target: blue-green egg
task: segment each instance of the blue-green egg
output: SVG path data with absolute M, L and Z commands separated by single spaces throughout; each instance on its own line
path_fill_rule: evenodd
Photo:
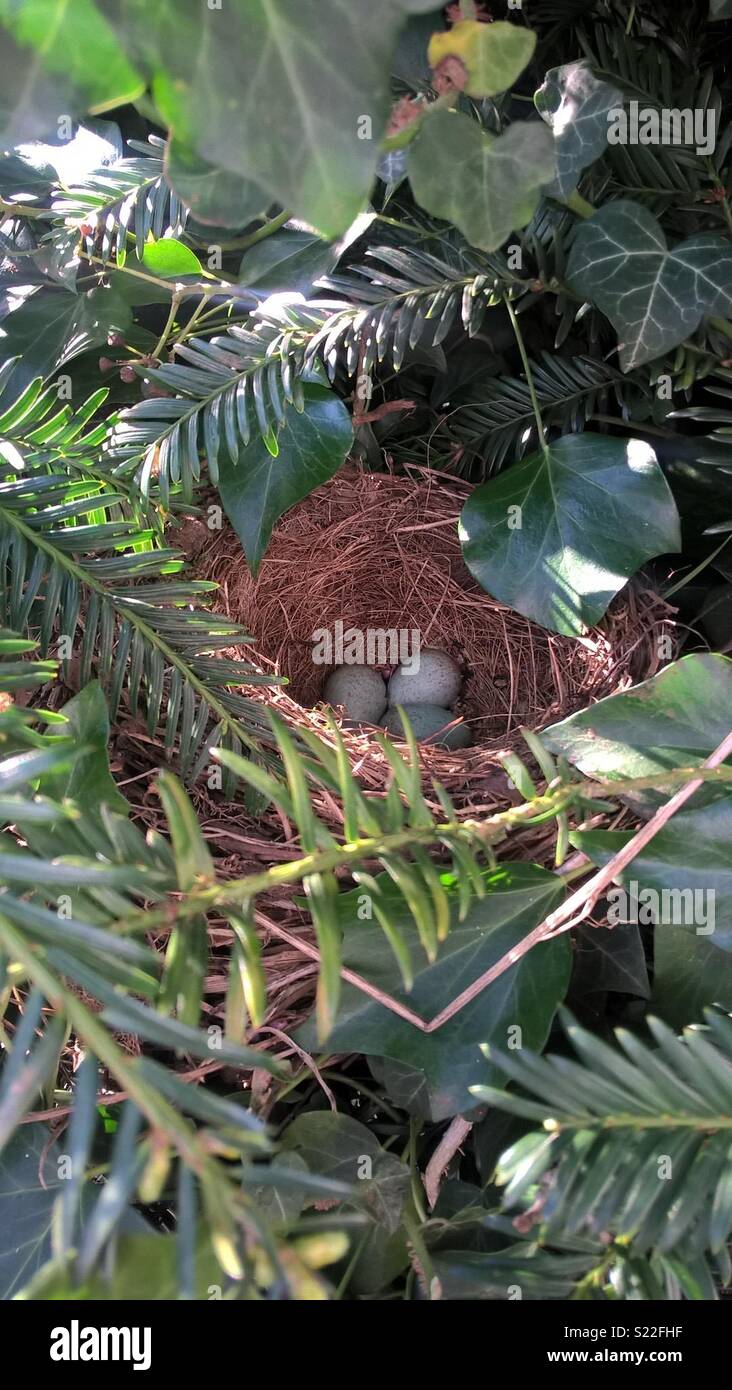
M 443 707 L 451 707 L 459 695 L 462 682 L 462 673 L 455 661 L 444 651 L 434 648 L 426 648 L 419 653 L 419 663 L 416 670 L 407 664 L 401 665 L 394 671 L 389 682 L 389 705 L 428 704 Z
M 364 665 L 346 665 L 336 668 L 325 683 L 324 698 L 328 704 L 343 706 L 347 718 L 356 722 L 377 723 L 383 714 L 387 704 L 387 694 L 385 682 L 378 672 Z
M 444 728 L 454 718 L 454 714 L 448 708 L 426 703 L 415 703 L 402 706 L 416 738 L 419 742 L 426 740 L 452 750 L 469 746 L 472 740 L 469 730 L 465 724 L 459 724 L 449 729 Z M 404 731 L 399 709 L 390 706 L 383 721 L 383 727 L 390 733 L 403 736 Z

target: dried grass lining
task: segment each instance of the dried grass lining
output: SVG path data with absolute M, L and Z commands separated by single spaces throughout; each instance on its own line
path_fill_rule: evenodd
M 549 633 L 486 594 L 470 575 L 462 559 L 456 522 L 470 485 L 433 471 L 414 469 L 412 477 L 367 473 L 348 466 L 285 515 L 275 529 L 257 579 L 252 580 L 235 533 L 228 527 L 209 535 L 195 562 L 196 574 L 219 582 L 216 607 L 242 623 L 253 636 L 262 667 L 288 677 L 286 691 L 251 690 L 254 696 L 275 705 L 286 719 L 324 732 L 323 708 L 317 709 L 329 668 L 314 663 L 312 634 L 341 620 L 345 629 L 420 629 L 422 645 L 443 647 L 461 663 L 466 677 L 459 711 L 471 727 L 475 746 L 455 753 L 422 745 L 426 781 L 435 776 L 465 805 L 496 786 L 497 751 L 521 745 L 520 726 L 539 728 L 654 673 L 659 665 L 657 636 L 671 629 L 671 611 L 642 579 L 627 587 L 599 626 L 578 640 Z M 389 772 L 371 735 L 345 731 L 355 767 L 365 785 L 381 789 Z

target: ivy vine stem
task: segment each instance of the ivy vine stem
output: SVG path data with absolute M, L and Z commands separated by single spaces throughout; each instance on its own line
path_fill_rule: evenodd
M 164 327 L 153 351 L 152 355 L 155 359 L 160 360 L 161 354 L 167 341 L 169 334 L 173 328 L 180 305 L 182 296 L 179 289 L 177 287 L 172 296 L 168 317 Z
M 250 248 L 273 234 L 287 223 L 292 217 L 292 209 L 285 209 L 251 233 L 235 241 L 225 244 L 225 249 L 238 249 L 245 250 Z
M 542 450 L 546 453 L 548 449 L 538 398 L 535 387 L 530 363 L 516 313 L 509 296 L 505 296 L 504 300 L 510 319 L 521 357 L 536 423 L 539 443 Z

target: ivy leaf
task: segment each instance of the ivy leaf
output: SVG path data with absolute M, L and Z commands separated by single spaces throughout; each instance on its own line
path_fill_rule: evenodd
M 170 139 L 166 147 L 165 158 L 165 173 L 167 181 L 180 200 L 190 208 L 198 222 L 237 229 L 246 225 L 264 213 L 270 200 L 268 196 L 259 186 L 237 174 L 217 167 L 203 160 L 180 139 Z
M 460 20 L 447 30 L 433 34 L 428 47 L 428 58 L 432 68 L 437 69 L 446 59 L 455 58 L 465 67 L 466 80 L 463 89 L 468 95 L 478 97 L 493 96 L 509 89 L 529 62 L 536 46 L 536 35 L 532 30 L 504 21 L 496 21 L 490 24 L 474 20 Z
M 385 1093 L 393 1104 L 422 1121 L 430 1118 L 430 1096 L 424 1073 L 419 1069 L 404 1063 L 388 1058 L 374 1056 L 369 1058 L 369 1067 L 375 1079 L 383 1088 Z
M 38 1176 L 39 1165 L 49 1137 L 49 1128 L 37 1122 L 19 1128 L 0 1158 L 0 1299 L 11 1299 L 45 1261 L 50 1252 L 50 1237 L 52 1210 L 62 1182 L 47 1165 L 44 1175 L 45 1187 L 40 1186 Z
M 574 292 L 597 306 L 610 319 L 618 335 L 621 367 L 626 371 L 657 358 L 684 341 L 696 330 L 704 316 L 710 314 L 728 315 L 732 310 L 732 241 L 710 232 L 695 235 L 669 250 L 664 233 L 656 218 L 638 203 L 620 199 L 602 208 L 579 226 L 569 257 L 566 280 Z
M 142 262 L 147 269 L 157 276 L 177 279 L 187 275 L 199 275 L 203 272 L 200 260 L 190 248 L 175 238 L 162 238 L 144 245 Z
M 0 0 L 0 22 L 5 30 L 0 61 L 0 147 L 10 148 L 35 138 L 57 133 L 57 121 L 60 113 L 99 112 L 133 101 L 144 93 L 145 81 L 132 65 L 108 23 L 92 0 L 74 0 L 73 6 L 66 0 L 24 0 L 21 6 L 14 0 Z
M 500 138 L 485 133 L 474 119 L 455 111 L 439 110 L 429 114 L 409 149 L 408 172 L 415 198 L 429 213 L 453 222 L 473 245 L 487 252 L 497 249 L 512 231 L 527 225 L 536 210 L 541 190 L 553 169 L 553 140 L 548 128 L 536 122 L 515 121 Z
M 27 156 L 5 153 L 0 159 L 0 195 L 9 201 L 17 200 L 42 199 L 48 196 L 57 178 L 57 172 L 50 163 L 43 164 L 34 162 Z M 38 146 L 33 146 L 34 155 Z
M 726 1010 L 732 1010 L 732 956 L 714 944 L 714 937 L 698 936 L 677 926 L 658 930 L 654 936 L 654 981 L 649 1010 L 673 1027 L 681 1029 L 693 1022 L 704 1022 L 704 1009 L 716 1003 Z
M 575 948 L 571 986 L 571 999 L 581 999 L 588 995 L 609 992 L 620 992 L 646 999 L 651 994 L 643 944 L 638 926 L 631 922 L 610 927 L 580 926 L 575 933 Z
M 629 778 L 652 776 L 668 768 L 698 765 L 710 755 L 729 731 L 732 702 L 732 660 L 722 655 L 694 653 L 670 665 L 655 676 L 627 691 L 612 695 L 542 732 L 542 740 L 552 752 L 564 756 L 588 777 Z
M 285 424 L 269 449 L 258 436 L 241 449 L 236 463 L 232 463 L 227 451 L 221 450 L 219 490 L 226 513 L 242 544 L 251 572 L 255 575 L 268 545 L 273 526 L 282 514 L 335 474 L 344 461 L 352 441 L 352 425 L 346 406 L 328 389 L 311 385 L 304 388 L 304 410 L 300 415 L 293 406 L 286 407 Z
M 680 548 L 679 519 L 672 495 L 649 444 L 635 439 L 623 440 L 585 433 L 565 436 L 474 490 L 463 509 L 459 524 L 463 553 L 470 572 L 489 593 L 545 627 L 574 637 L 601 618 L 612 598 L 635 571 L 651 556 Z
M 109 768 L 109 749 L 110 729 L 106 700 L 99 681 L 91 681 L 64 706 L 63 713 L 67 721 L 64 732 L 74 736 L 75 744 L 81 750 L 67 778 L 61 783 L 58 777 L 49 783 L 48 791 L 58 798 L 64 796 L 70 798 L 86 811 L 105 804 L 113 811 L 126 817 L 129 813 L 129 804 L 117 788 Z
M 388 1233 L 393 1233 L 398 1229 L 410 1182 L 409 1168 L 394 1155 L 384 1150 L 368 1128 L 350 1116 L 327 1112 L 301 1114 L 289 1125 L 282 1138 L 281 1144 L 285 1151 L 293 1151 L 303 1158 L 312 1172 L 354 1187 L 354 1197 Z
M 556 178 L 546 191 L 564 200 L 575 188 L 581 171 L 602 155 L 607 145 L 608 119 L 609 112 L 623 106 L 623 95 L 619 88 L 596 77 L 586 62 L 578 61 L 547 71 L 544 82 L 535 94 L 534 102 L 538 112 L 553 131 L 555 140 Z
M 0 1300 L 10 1300 L 26 1287 L 51 1256 L 51 1231 L 54 1206 L 67 1184 L 67 1179 L 59 1177 L 54 1148 L 50 1147 L 51 1129 L 45 1123 L 35 1122 L 20 1126 L 0 1156 Z M 136 1210 L 130 1208 L 123 1218 L 122 1231 L 149 1232 L 149 1225 Z M 81 1217 L 83 1222 L 91 1203 L 94 1187 L 90 1184 L 83 1189 Z M 42 1169 L 43 1185 L 38 1177 Z
M 477 1084 L 495 1084 L 499 1074 L 480 1051 L 481 1042 L 504 1046 L 509 1026 L 518 1025 L 522 1030 L 522 1047 L 541 1049 L 568 982 L 571 952 L 566 937 L 561 936 L 536 948 L 433 1034 L 425 1034 L 350 985 L 344 983 L 338 1015 L 328 1039 L 329 1052 L 354 1051 L 370 1056 L 387 1057 L 423 1072 L 433 1121 L 476 1108 L 468 1087 Z M 385 910 L 408 944 L 414 964 L 414 985 L 407 995 L 391 948 L 378 924 L 357 919 L 361 890 L 339 895 L 337 902 L 343 933 L 343 964 L 403 1002 L 425 1020 L 430 1019 L 507 952 L 560 903 L 563 889 L 555 876 L 533 864 L 509 864 L 485 875 L 486 897 L 474 901 L 463 923 L 457 921 L 456 889 L 448 887 L 453 923 L 436 961 L 429 965 L 420 946 L 417 930 L 398 890 L 384 874 L 378 878 Z M 309 1021 L 297 1034 L 306 1047 L 317 1047 L 314 1023 Z
M 135 0 L 117 0 L 108 9 L 110 21 L 150 76 L 155 103 L 175 138 L 207 163 L 259 185 L 268 204 L 275 200 L 331 238 L 344 231 L 368 198 L 391 105 L 389 74 L 397 37 L 408 15 L 435 8 L 430 0 L 370 0 L 368 7 L 345 0 L 231 0 L 211 10 L 196 0 L 157 0 L 154 6 L 142 6 Z M 224 222 L 231 190 L 224 190 L 220 206 L 212 187 L 208 210 L 209 219 Z
M 270 293 L 301 293 L 306 297 L 314 281 L 334 268 L 340 250 L 312 232 L 283 226 L 277 233 L 264 239 L 247 250 L 240 265 L 238 280 L 239 285 L 258 289 Z
M 671 893 L 672 898 L 658 898 L 662 906 L 665 900 L 672 920 L 666 923 L 661 917 L 656 931 L 665 932 L 682 926 L 724 951 L 732 952 L 732 859 L 729 848 L 732 837 L 732 797 L 724 796 L 710 804 L 677 813 L 617 877 L 615 881 L 627 890 L 633 882 L 660 895 Z M 605 831 L 577 831 L 570 837 L 573 845 L 584 852 L 599 867 L 604 867 L 632 837 L 632 833 Z
M 7 401 L 16 396 L 39 375 L 46 378 L 67 362 L 95 344 L 104 344 L 111 329 L 124 332 L 133 324 L 131 308 L 113 288 L 97 288 L 79 295 L 61 288 L 44 287 L 34 294 L 4 320 L 0 332 L 0 348 L 3 358 L 18 357 L 18 361 L 6 385 L 4 394 Z

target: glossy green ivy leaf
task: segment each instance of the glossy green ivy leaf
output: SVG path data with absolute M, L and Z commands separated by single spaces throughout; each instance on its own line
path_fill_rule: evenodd
M 9 148 L 37 137 L 57 134 L 57 118 L 85 111 L 98 112 L 131 102 L 142 94 L 146 85 L 96 4 L 87 0 L 24 0 L 20 5 L 14 0 L 0 0 L 0 22 L 5 30 L 0 45 L 0 147 Z
M 21 1126 L 0 1157 L 0 1299 L 11 1299 L 33 1276 L 50 1254 L 50 1235 L 53 1206 L 60 1193 L 61 1181 L 46 1162 L 44 1173 L 45 1187 L 39 1184 L 39 1165 L 49 1138 L 48 1126 L 38 1122 Z
M 52 1130 L 41 1121 L 20 1126 L 0 1156 L 0 1300 L 11 1300 L 29 1285 L 51 1257 L 51 1230 L 54 1207 L 69 1181 L 58 1176 L 54 1147 L 49 1145 Z M 150 1231 L 148 1224 L 138 1212 L 130 1208 L 123 1219 L 123 1229 L 132 1232 Z M 83 1193 L 81 1216 L 84 1220 L 94 1189 L 90 1184 Z M 38 1177 L 42 1165 L 43 1185 Z
M 652 1013 L 659 1016 L 671 1026 L 680 1029 L 694 1022 L 704 1022 L 704 1009 L 716 1004 L 732 1012 L 732 955 L 715 945 L 713 937 L 698 936 L 679 927 L 672 927 L 654 933 L 654 971 L 653 990 L 649 1008 Z
M 629 690 L 608 697 L 542 732 L 542 740 L 553 753 L 561 754 L 588 776 L 636 778 L 654 775 L 663 769 L 696 765 L 709 756 L 729 732 L 732 703 L 732 660 L 722 655 L 694 653 L 670 665 L 654 677 Z
M 434 9 L 430 0 L 371 0 L 367 7 L 344 0 L 227 0 L 219 7 L 203 7 L 199 0 L 156 0 L 154 7 L 137 0 L 118 0 L 106 10 L 129 52 L 134 52 L 150 77 L 154 99 L 174 138 L 207 163 L 259 185 L 268 203 L 277 201 L 330 237 L 343 232 L 368 198 L 391 103 L 389 73 L 397 37 L 409 14 Z M 208 211 L 210 220 L 225 222 L 231 189 L 223 189 L 220 206 L 212 187 Z
M 391 1058 L 371 1056 L 369 1060 L 369 1069 L 393 1105 L 422 1120 L 430 1119 L 430 1096 L 424 1073 L 419 1069 Z
M 671 492 L 649 444 L 636 439 L 622 440 L 589 434 L 568 435 L 502 472 L 498 477 L 475 489 L 464 505 L 460 521 L 461 543 L 468 568 L 486 591 L 546 628 L 570 635 L 579 635 L 602 617 L 613 597 L 646 560 L 660 553 L 680 549 L 679 519 Z
M 326 274 L 335 266 L 338 256 L 338 248 L 311 232 L 295 228 L 283 227 L 277 232 L 259 242 L 246 251 L 240 265 L 238 283 L 271 294 L 285 292 L 302 294 L 307 298 L 315 280 Z
M 64 706 L 63 711 L 68 723 L 63 731 L 74 737 L 77 746 L 84 749 L 74 763 L 65 785 L 61 788 L 58 777 L 50 781 L 48 790 L 56 797 L 66 796 L 75 801 L 84 813 L 93 812 L 103 804 L 124 817 L 129 814 L 129 804 L 118 790 L 109 768 L 109 748 L 110 728 L 106 700 L 99 681 L 92 681 Z
M 220 459 L 219 491 L 225 511 L 241 542 L 251 571 L 255 575 L 268 545 L 273 526 L 283 513 L 335 474 L 345 460 L 352 441 L 352 425 L 346 406 L 328 389 L 310 384 L 304 391 L 304 409 L 301 414 L 292 406 L 286 406 L 285 422 L 277 436 L 275 457 L 258 436 L 241 449 L 236 463 L 232 463 L 227 451 L 222 449 Z
M 345 982 L 337 1018 L 328 1040 L 329 1052 L 356 1051 L 368 1055 L 392 1058 L 424 1073 L 433 1120 L 441 1119 L 476 1107 L 468 1088 L 498 1075 L 479 1049 L 482 1042 L 505 1046 L 509 1027 L 517 1024 L 522 1030 L 522 1046 L 540 1049 L 569 980 L 570 949 L 565 936 L 537 947 L 438 1030 L 427 1035 Z M 563 888 L 557 877 L 531 864 L 509 864 L 485 875 L 486 897 L 474 901 L 463 923 L 457 922 L 456 889 L 449 888 L 452 924 L 435 964 L 427 963 L 416 929 L 399 893 L 385 874 L 379 878 L 386 908 L 408 944 L 414 967 L 414 986 L 407 995 L 391 948 L 378 923 L 358 920 L 361 890 L 339 895 L 338 906 L 343 932 L 343 963 L 404 1003 L 427 1022 L 536 926 L 561 900 Z M 317 1047 L 314 1023 L 308 1022 L 300 1034 L 307 1047 Z
M 560 198 L 566 198 L 576 186 L 581 171 L 602 155 L 607 145 L 608 117 L 611 110 L 623 107 L 623 95 L 619 88 L 596 77 L 587 63 L 579 61 L 549 70 L 534 99 L 538 112 L 553 131 L 555 142 L 556 176 L 547 191 Z
M 512 231 L 526 226 L 537 208 L 541 187 L 551 178 L 553 167 L 553 138 L 546 126 L 537 122 L 515 121 L 500 138 L 485 133 L 476 120 L 455 111 L 439 110 L 429 114 L 409 149 L 407 168 L 415 200 L 430 213 L 453 222 L 473 245 L 489 252 L 498 248 Z
M 592 994 L 607 993 L 623 993 L 646 999 L 650 993 L 647 965 L 639 927 L 633 923 L 616 925 L 611 928 L 584 924 L 574 932 L 574 956 L 571 986 L 571 1000 L 578 1000 Z
M 464 19 L 459 21 L 446 30 L 433 35 L 428 47 L 428 59 L 434 70 L 447 59 L 457 59 L 465 69 L 466 79 L 463 89 L 468 95 L 478 97 L 492 96 L 508 90 L 515 82 L 532 57 L 536 44 L 536 34 L 526 27 L 500 20 L 488 24 L 477 20 Z
M 6 385 L 3 399 L 10 401 L 37 377 L 48 377 L 66 363 L 92 346 L 105 344 L 109 331 L 126 332 L 132 323 L 132 311 L 121 295 L 111 288 L 97 288 L 79 295 L 60 288 L 43 287 L 3 320 L 0 330 L 0 350 L 4 359 L 17 356 L 18 360 Z
M 176 194 L 190 209 L 199 222 L 234 228 L 243 227 L 265 212 L 269 199 L 267 194 L 257 185 L 239 175 L 217 167 L 202 159 L 180 139 L 170 139 L 166 147 L 165 158 L 166 179 Z
M 201 262 L 194 252 L 183 243 L 173 238 L 163 238 L 157 241 L 152 241 L 145 245 L 142 260 L 145 267 L 154 274 L 166 278 L 178 278 L 189 275 L 200 275 L 202 271 Z
M 621 368 L 626 372 L 669 351 L 690 336 L 706 314 L 728 315 L 732 310 L 732 241 L 716 233 L 699 233 L 669 250 L 664 232 L 655 217 L 637 202 L 622 200 L 607 204 L 578 227 L 567 265 L 567 283 L 576 294 L 596 305 L 610 319 L 618 335 Z
M 278 1151 L 276 1165 L 279 1174 L 284 1175 L 273 1183 L 247 1184 L 249 1195 L 256 1204 L 259 1211 L 275 1223 L 295 1221 L 300 1215 L 308 1199 L 316 1200 L 306 1185 L 310 1174 L 306 1160 L 294 1150 L 290 1152 Z M 271 1169 L 267 1176 L 271 1177 Z
M 324 1111 L 299 1115 L 288 1127 L 281 1139 L 282 1148 L 301 1155 L 312 1173 L 354 1186 L 354 1200 L 363 1205 L 376 1222 L 392 1234 L 398 1229 L 410 1182 L 409 1168 L 393 1154 L 385 1151 L 368 1128 L 350 1116 Z

